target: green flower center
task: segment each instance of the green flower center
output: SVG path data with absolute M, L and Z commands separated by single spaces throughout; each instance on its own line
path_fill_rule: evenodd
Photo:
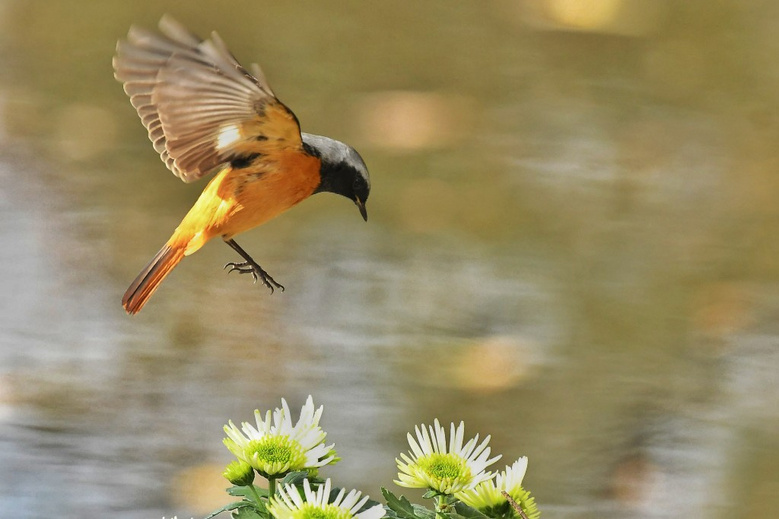
M 318 505 L 306 503 L 295 513 L 295 519 L 350 519 L 353 517 L 349 510 L 331 504 L 323 505 Z
M 275 436 L 268 435 L 260 439 L 251 440 L 246 447 L 245 454 L 247 461 L 256 469 L 267 475 L 275 475 L 287 472 L 291 470 L 300 470 L 305 468 L 305 451 L 299 443 L 285 435 Z
M 457 479 L 470 478 L 471 472 L 466 462 L 462 457 L 452 454 L 433 453 L 422 457 L 417 460 L 418 466 L 431 478 L 441 481 L 451 481 Z
M 273 437 L 269 436 L 262 439 L 250 441 L 247 447 L 247 451 L 256 456 L 261 460 L 268 463 L 288 463 L 294 456 L 292 445 L 288 437 Z

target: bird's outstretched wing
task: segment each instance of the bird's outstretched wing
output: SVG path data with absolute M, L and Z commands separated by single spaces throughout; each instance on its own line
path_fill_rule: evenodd
M 202 40 L 170 17 L 164 15 L 159 24 L 161 34 L 134 27 L 130 29 L 127 40 L 119 42 L 113 64 L 116 78 L 124 84 L 124 88 L 147 130 L 155 149 L 172 172 L 186 182 L 192 182 L 232 161 L 270 153 L 275 150 L 302 147 L 299 124 L 294 114 L 275 97 L 258 66 L 253 67 L 254 76 L 240 65 L 217 34 L 213 32 L 210 39 Z

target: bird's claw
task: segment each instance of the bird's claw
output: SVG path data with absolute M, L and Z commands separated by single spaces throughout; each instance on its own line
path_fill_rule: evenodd
M 230 262 L 225 265 L 224 270 L 229 267 L 228 274 L 234 271 L 238 272 L 241 274 L 251 274 L 255 283 L 260 279 L 264 285 L 269 288 L 272 294 L 276 289 L 280 289 L 283 293 L 285 287 L 277 282 L 265 271 L 258 264 L 247 262 Z

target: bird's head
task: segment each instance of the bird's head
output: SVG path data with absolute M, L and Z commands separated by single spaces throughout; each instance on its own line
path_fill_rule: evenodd
M 302 133 L 303 144 L 308 153 L 317 157 L 321 160 L 321 181 L 315 192 L 331 192 L 347 197 L 356 204 L 363 218 L 367 221 L 367 213 L 365 205 L 370 193 L 370 179 L 367 167 L 358 152 L 353 148 L 342 142 L 322 136 Z

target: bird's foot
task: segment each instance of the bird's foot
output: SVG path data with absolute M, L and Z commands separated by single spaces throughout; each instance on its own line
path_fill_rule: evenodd
M 280 289 L 282 292 L 285 290 L 284 286 L 275 281 L 272 277 L 255 262 L 244 261 L 239 263 L 233 262 L 227 263 L 224 267 L 226 270 L 229 266 L 228 274 L 234 271 L 236 271 L 242 274 L 251 274 L 255 283 L 260 279 L 264 285 L 269 288 L 272 294 L 276 289 Z

